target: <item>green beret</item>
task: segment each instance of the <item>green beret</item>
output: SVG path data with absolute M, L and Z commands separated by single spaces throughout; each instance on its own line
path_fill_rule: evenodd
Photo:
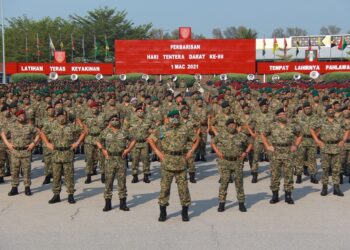
M 170 111 L 169 111 L 167 115 L 167 117 L 173 117 L 177 115 L 179 115 L 179 111 L 175 109 Z
M 157 101 L 159 101 L 158 97 L 154 96 L 151 98 L 151 100 L 152 102 Z

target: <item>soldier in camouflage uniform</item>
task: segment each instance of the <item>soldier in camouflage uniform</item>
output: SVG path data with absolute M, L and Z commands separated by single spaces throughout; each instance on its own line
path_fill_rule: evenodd
M 90 109 L 84 116 L 82 121 L 84 125 L 85 130 L 87 134 L 84 143 L 85 152 L 86 160 L 86 169 L 85 169 L 87 176 L 85 183 L 87 184 L 91 183 L 91 176 L 97 174 L 96 171 L 98 160 L 99 153 L 96 144 L 96 140 L 102 131 L 105 127 L 104 117 L 102 113 L 100 113 L 98 107 L 98 102 L 93 101 L 89 104 Z M 104 179 L 104 169 L 101 168 L 102 167 L 100 164 L 101 171 L 101 179 Z
M 350 138 L 347 138 L 346 143 L 345 141 L 344 147 L 341 153 L 342 161 L 343 174 L 346 176 L 349 176 L 349 184 L 350 182 Z M 350 110 L 346 108 L 343 110 L 343 114 L 345 126 L 349 126 L 350 124 Z
M 349 134 L 349 126 L 340 121 L 335 118 L 335 110 L 331 105 L 327 105 L 325 110 L 327 117 L 321 120 L 321 122 L 314 124 L 310 130 L 313 137 L 315 141 L 321 150 L 321 159 L 322 175 L 321 179 L 322 183 L 322 187 L 321 196 L 326 196 L 328 193 L 329 169 L 332 168 L 332 178 L 334 187 L 333 194 L 339 196 L 345 196 L 340 189 L 340 179 L 339 179 L 341 168 L 341 155 L 340 157 L 341 150 L 344 146 Z
M 68 196 L 68 202 L 71 204 L 75 203 L 74 196 L 74 151 L 84 139 L 86 134 L 83 128 L 73 123 L 68 122 L 68 116 L 67 111 L 61 110 L 56 113 L 56 121 L 52 122 L 51 126 L 45 126 L 40 134 L 41 138 L 46 145 L 48 149 L 52 150 L 52 162 L 53 182 L 52 186 L 53 196 L 49 203 L 52 204 L 60 202 L 61 182 L 61 177 L 63 173 Z
M 129 209 L 126 204 L 127 191 L 126 184 L 126 170 L 124 160 L 135 145 L 136 144 L 136 140 L 131 141 L 129 133 L 125 130 L 121 129 L 121 123 L 119 115 L 115 114 L 110 117 L 109 122 L 109 126 L 102 131 L 96 144 L 103 154 L 106 159 L 106 178 L 104 196 L 105 202 L 105 206 L 103 211 L 110 211 L 112 208 L 111 202 L 113 189 L 113 185 L 115 177 L 117 177 L 118 185 L 118 191 L 120 202 L 120 210 L 129 211 Z
M 12 188 L 8 195 L 11 196 L 18 194 L 19 176 L 20 171 L 22 170 L 23 174 L 25 190 L 25 194 L 28 196 L 32 194 L 30 189 L 31 181 L 31 163 L 32 151 L 35 146 L 38 142 L 40 138 L 38 132 L 34 126 L 27 121 L 26 115 L 24 110 L 18 110 L 16 113 L 17 121 L 13 124 L 8 124 L 8 126 L 4 127 L 1 134 L 2 139 L 11 153 L 11 166 Z M 9 140 L 6 138 L 10 138 Z
M 199 143 L 199 138 L 191 131 L 189 131 L 187 127 L 180 123 L 179 110 L 173 110 L 168 113 L 169 123 L 159 127 L 148 139 L 149 144 L 160 159 L 161 163 L 161 189 L 159 198 L 160 212 L 159 221 L 165 221 L 167 216 L 166 207 L 169 205 L 170 191 L 171 184 L 174 177 L 176 178 L 180 198 L 182 207 L 182 221 L 189 221 L 188 210 L 191 200 L 187 180 L 186 161 L 192 157 L 194 151 Z M 189 141 L 193 142 L 192 148 L 187 153 L 185 150 Z M 161 150 L 155 145 L 160 139 Z
M 262 141 L 266 149 L 271 152 L 271 188 L 273 195 L 269 203 L 274 204 L 279 202 L 279 195 L 278 195 L 280 184 L 281 174 L 283 170 L 284 178 L 285 202 L 289 204 L 294 204 L 291 194 L 293 189 L 293 174 L 292 153 L 296 151 L 298 146 L 301 142 L 300 129 L 292 123 L 288 122 L 286 113 L 282 107 L 276 111 L 276 118 L 277 122 L 270 124 L 261 135 Z M 270 139 L 266 139 L 268 135 Z
M 204 104 L 204 99 L 200 96 L 196 98 L 196 105 L 193 106 L 192 111 L 192 115 L 195 120 L 200 124 L 201 131 L 200 142 L 196 155 L 196 157 L 195 161 L 206 161 L 206 144 L 207 140 L 208 120 L 208 113 L 207 108 Z
M 130 117 L 130 127 L 125 127 L 136 141 L 137 142 L 131 153 L 132 157 L 132 174 L 133 176 L 132 183 L 138 183 L 138 174 L 139 161 L 141 160 L 143 167 L 143 172 L 144 176 L 143 178 L 143 182 L 150 183 L 149 177 L 150 175 L 150 168 L 149 149 L 146 140 L 150 134 L 152 123 L 146 116 L 143 103 L 136 107 L 136 113 Z
M 301 174 L 302 176 L 303 166 L 307 167 L 310 174 L 310 181 L 315 184 L 319 183 L 316 174 L 317 176 L 317 163 L 316 165 L 317 146 L 312 137 L 310 132 L 310 128 L 314 126 L 318 121 L 317 115 L 313 114 L 313 111 L 310 102 L 304 102 L 303 106 L 303 110 L 301 114 L 296 117 L 295 121 L 301 129 L 301 135 L 304 137 L 296 153 L 296 158 L 297 166 L 296 170 L 297 178 L 296 183 L 301 183 L 302 181 Z
M 8 158 L 9 157 L 6 145 L 5 144 L 1 138 L 0 139 L 0 184 L 4 183 L 5 169 Z M 0 123 L 0 132 L 5 126 L 5 113 L 8 113 L 8 106 L 9 105 L 5 104 L 1 106 Z
M 228 119 L 226 122 L 226 130 L 221 130 L 219 134 L 214 137 L 211 144 L 218 157 L 218 164 L 220 165 L 221 173 L 221 182 L 219 190 L 219 203 L 218 212 L 223 212 L 225 209 L 225 205 L 229 180 L 232 175 L 235 177 L 235 185 L 237 194 L 237 198 L 239 203 L 239 210 L 242 212 L 246 212 L 246 208 L 244 204 L 245 198 L 244 190 L 243 185 L 243 170 L 244 160 L 249 153 L 253 146 L 251 137 L 248 137 L 245 133 L 237 131 L 237 125 L 235 119 Z

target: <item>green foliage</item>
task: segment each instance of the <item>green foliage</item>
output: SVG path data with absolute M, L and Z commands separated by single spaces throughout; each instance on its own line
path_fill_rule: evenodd
M 228 80 L 234 81 L 238 81 L 240 82 L 242 81 L 246 81 L 247 79 L 247 74 L 240 74 L 232 73 L 228 73 L 227 75 L 226 73 Z M 213 78 L 213 81 L 217 81 L 220 80 L 220 75 L 218 75 Z
M 187 87 L 192 87 L 195 81 L 196 81 L 193 75 L 185 74 L 178 74 L 180 75 L 175 75 L 177 76 L 176 85 L 178 86 L 181 81 L 184 80 L 185 82 Z
M 345 81 L 349 81 L 350 79 L 350 72 L 332 72 L 334 73 L 330 73 L 323 75 L 323 80 L 327 82 L 334 81 L 342 82 Z
M 96 80 L 96 76 L 95 75 L 83 74 L 82 75 L 78 75 L 78 80 Z M 59 76 L 59 79 L 62 80 L 71 80 L 71 75 L 63 75 Z
M 11 77 L 11 82 L 14 83 L 25 81 L 36 82 L 47 82 L 48 76 L 44 74 L 34 73 L 16 73 L 18 74 L 13 74 Z
M 288 73 L 283 73 L 277 74 L 280 78 L 280 80 L 294 80 L 294 78 L 293 78 L 295 74 L 299 74 L 301 75 L 301 79 L 310 79 L 309 75 L 305 74 L 301 74 L 296 72 L 286 72 Z M 267 75 L 267 81 L 270 82 L 272 81 L 272 76 L 274 75 Z

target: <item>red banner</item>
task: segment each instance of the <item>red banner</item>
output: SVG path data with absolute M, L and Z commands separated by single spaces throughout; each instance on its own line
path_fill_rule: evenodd
M 255 64 L 256 54 L 255 39 L 243 40 L 238 39 L 232 40 L 227 39 L 197 40 L 186 39 L 188 40 L 115 40 L 116 73 L 120 74 L 138 72 L 149 74 L 198 74 L 245 73 L 249 74 L 256 72 Z
M 51 72 L 55 72 L 59 75 L 80 74 L 96 74 L 100 73 L 104 75 L 113 75 L 113 64 L 105 64 L 101 63 L 97 64 L 85 63 L 63 64 L 36 63 L 17 63 L 17 73 L 37 73 L 48 74 Z
M 322 74 L 326 73 L 335 72 L 350 72 L 350 62 L 318 62 L 282 62 L 281 63 L 275 62 L 258 62 L 258 74 L 275 74 L 287 72 L 296 72 L 309 74 L 312 71 L 317 71 Z

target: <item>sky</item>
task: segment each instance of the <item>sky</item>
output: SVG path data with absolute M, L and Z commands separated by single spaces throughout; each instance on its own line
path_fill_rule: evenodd
M 108 6 L 120 10 L 126 10 L 128 14 L 127 18 L 138 25 L 148 23 L 152 23 L 154 28 L 160 28 L 166 31 L 171 31 L 182 26 L 187 26 L 192 27 L 192 31 L 197 34 L 202 34 L 209 38 L 212 37 L 212 32 L 213 28 L 218 28 L 225 29 L 226 27 L 243 25 L 255 29 L 258 33 L 258 37 L 270 37 L 274 28 L 299 27 L 306 29 L 310 35 L 318 35 L 321 27 L 326 25 L 333 24 L 338 26 L 342 29 L 342 33 L 347 33 L 350 29 L 350 23 L 347 19 L 350 6 L 350 0 L 334 0 L 330 1 L 314 0 L 293 0 L 289 1 L 265 0 L 260 0 L 253 1 L 245 0 L 241 1 L 231 0 L 177 0 L 173 1 L 161 0 L 51 0 L 2 0 L 4 7 L 4 14 L 5 18 L 14 17 L 25 15 L 34 19 L 39 19 L 46 16 L 67 18 L 71 14 L 86 15 L 87 11 L 100 7 Z

